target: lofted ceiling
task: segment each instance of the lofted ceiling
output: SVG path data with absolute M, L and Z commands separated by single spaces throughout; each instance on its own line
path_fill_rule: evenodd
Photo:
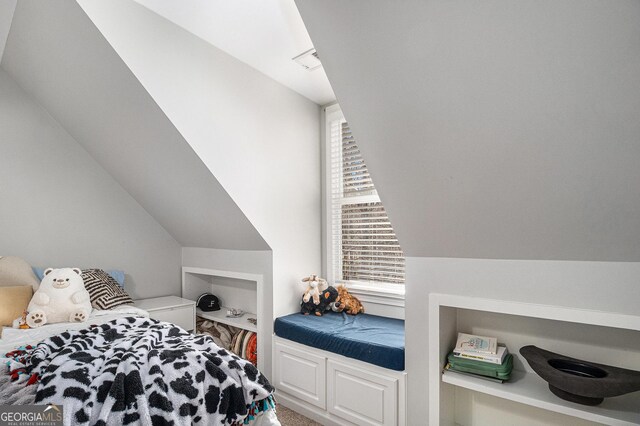
M 117 182 L 183 246 L 231 249 L 270 249 L 267 244 L 215 177 L 169 120 L 75 0 L 44 2 L 37 0 L 20 0 L 17 5 L 1 65 L 13 79 L 42 105 L 65 129 Z
M 320 105 L 324 105 L 335 100 L 334 93 L 323 69 L 306 70 L 291 59 L 312 48 L 312 43 L 293 0 L 228 1 L 224 0 L 134 0 L 139 3 L 275 80 Z
M 390 2 L 383 0 L 295 0 L 384 203 L 405 253 L 409 256 L 521 259 L 640 261 L 640 138 L 640 1 L 557 0 L 419 1 Z

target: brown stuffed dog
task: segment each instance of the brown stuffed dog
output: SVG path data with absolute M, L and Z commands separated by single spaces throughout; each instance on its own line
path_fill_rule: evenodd
M 361 302 L 354 296 L 348 292 L 346 286 L 342 285 L 338 285 L 336 288 L 338 292 L 338 296 L 336 300 L 332 303 L 331 307 L 334 312 L 339 312 L 346 311 L 346 313 L 352 315 L 356 315 L 359 313 L 364 313 L 364 308 Z

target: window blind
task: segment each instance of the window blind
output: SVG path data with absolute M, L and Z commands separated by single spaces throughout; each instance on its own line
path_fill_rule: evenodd
M 405 262 L 403 253 L 385 210 L 380 200 L 356 142 L 347 123 L 342 119 L 331 124 L 331 194 L 333 261 L 335 279 L 347 281 L 358 281 L 403 284 L 405 279 Z
M 362 195 L 366 193 L 372 193 L 375 189 L 367 168 L 363 160 L 359 149 L 354 139 L 347 123 L 343 122 L 341 126 L 342 154 L 343 197 L 350 197 Z

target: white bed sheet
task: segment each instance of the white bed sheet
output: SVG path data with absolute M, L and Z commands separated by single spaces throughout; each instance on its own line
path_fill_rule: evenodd
M 64 323 L 48 324 L 38 328 L 30 329 L 17 329 L 9 327 L 3 327 L 0 340 L 0 358 L 6 353 L 20 346 L 29 344 L 34 345 L 47 338 L 65 331 L 72 330 L 77 330 L 100 324 L 125 316 L 140 316 L 149 317 L 149 312 L 133 306 L 123 305 L 107 311 L 93 309 L 88 321 L 81 323 Z

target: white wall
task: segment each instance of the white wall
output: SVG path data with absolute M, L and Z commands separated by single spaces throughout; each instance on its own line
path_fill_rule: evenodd
M 182 252 L 182 266 L 205 268 L 226 271 L 240 271 L 246 273 L 263 275 L 265 289 L 273 289 L 272 251 L 227 250 L 183 247 Z M 262 371 L 267 378 L 271 379 L 272 361 L 272 352 L 271 337 L 273 333 L 273 321 L 258 324 L 259 331 L 265 340 L 265 352 L 258 355 L 264 359 Z M 273 294 L 269 291 L 265 291 L 265 300 L 259 300 L 258 303 L 262 303 L 265 309 L 264 316 L 268 319 L 273 318 Z
M 81 0 L 80 4 L 185 139 L 195 151 L 264 239 L 273 252 L 273 307 L 275 316 L 297 311 L 302 288 L 301 277 L 320 271 L 320 187 L 319 106 L 131 0 L 103 1 Z
M 126 288 L 134 298 L 180 293 L 180 246 L 47 112 L 31 98 L 0 67 L 0 254 L 21 256 L 35 266 L 59 266 L 98 267 L 106 269 L 120 269 L 126 272 Z

